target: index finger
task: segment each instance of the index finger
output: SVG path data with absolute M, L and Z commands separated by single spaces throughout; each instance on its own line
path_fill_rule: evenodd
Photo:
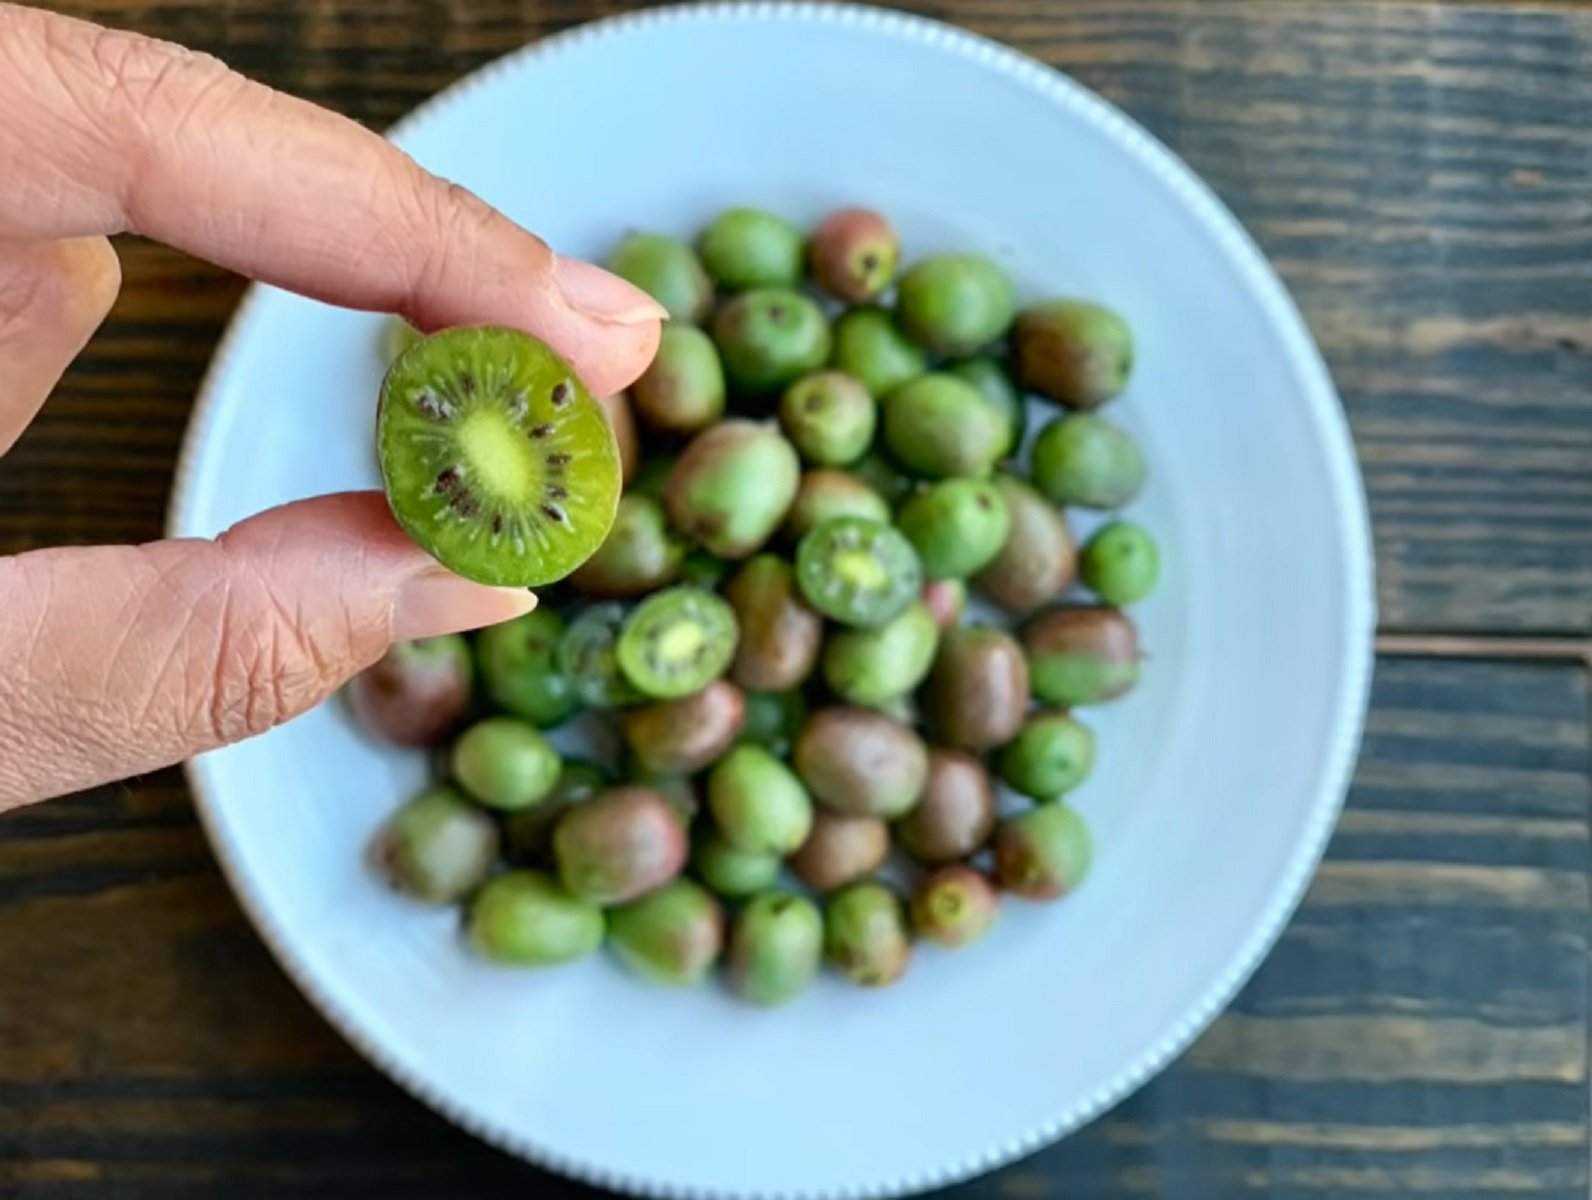
M 172 45 L 32 9 L 0 4 L 0 162 L 27 166 L 0 172 L 0 237 L 57 238 L 136 231 L 259 280 L 345 307 L 400 313 L 423 329 L 470 323 L 506 323 L 536 333 L 564 355 L 596 393 L 617 392 L 643 371 L 656 346 L 663 309 L 643 292 L 593 265 L 557 257 L 546 244 L 464 189 L 429 174 L 385 139 L 346 118 L 246 79 L 215 59 Z

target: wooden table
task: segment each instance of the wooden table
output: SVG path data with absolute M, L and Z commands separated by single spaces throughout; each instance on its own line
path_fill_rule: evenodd
M 1187 157 L 1253 230 L 1294 289 L 1331 363 L 1353 423 L 1375 514 L 1385 641 L 1363 760 L 1337 839 L 1304 908 L 1252 986 L 1175 1068 L 1074 1139 L 957 1192 L 970 1198 L 1443 1196 L 1588 1196 L 1589 649 L 1592 645 L 1592 9 L 1247 0 L 962 0 L 916 7 L 1035 52 L 1121 104 Z M 27 810 L 0 823 L 0 1198 L 573 1196 L 582 1192 L 473 1142 L 408 1098 L 358 1059 L 290 988 L 238 911 L 197 828 L 178 772 Z M 191 397 L 241 284 L 158 246 L 125 242 L 126 292 L 112 319 L 0 472 L 0 549 L 156 537 Z M 271 82 L 383 126 L 457 76 L 525 40 L 625 6 L 595 0 L 71 0 L 80 14 L 185 41 Z

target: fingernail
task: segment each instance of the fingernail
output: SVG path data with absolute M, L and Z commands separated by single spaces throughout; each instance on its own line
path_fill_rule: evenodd
M 394 606 L 391 631 L 395 640 L 405 641 L 467 631 L 501 623 L 529 612 L 536 607 L 536 595 L 525 589 L 491 587 L 470 581 L 446 571 L 432 570 L 408 580 L 401 587 Z
M 571 306 L 584 314 L 597 319 L 628 325 L 666 319 L 667 311 L 648 294 L 620 277 L 592 264 L 576 259 L 559 258 L 555 265 L 555 279 Z

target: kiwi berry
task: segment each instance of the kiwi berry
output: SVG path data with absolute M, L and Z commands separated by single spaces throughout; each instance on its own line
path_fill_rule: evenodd
M 878 628 L 896 617 L 916 599 L 923 582 L 923 571 L 915 549 L 901 533 L 883 522 L 848 516 L 830 519 L 806 534 L 797 547 L 796 578 L 803 596 L 813 608 L 843 624 L 865 629 Z
M 377 449 L 386 492 L 396 520 L 413 540 L 451 571 L 475 581 L 500 586 L 537 587 L 563 579 L 598 549 L 614 519 L 621 485 L 618 447 L 606 417 L 567 363 L 539 340 L 513 329 L 481 326 L 451 328 L 419 340 L 396 358 L 382 385 L 377 423 Z
M 572 684 L 581 702 L 592 708 L 612 708 L 638 702 L 644 698 L 624 674 L 619 665 L 617 647 L 626 620 L 627 608 L 621 603 L 610 602 L 590 605 L 573 618 L 560 640 L 556 654 L 556 663 L 559 670 Z
M 631 683 L 644 694 L 658 698 L 677 698 L 699 691 L 726 671 L 735 653 L 738 635 L 734 612 L 725 600 L 705 589 L 684 585 L 653 594 L 627 618 L 615 649 L 620 668 Z

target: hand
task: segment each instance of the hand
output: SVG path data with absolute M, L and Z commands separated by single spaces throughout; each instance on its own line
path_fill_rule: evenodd
M 340 306 L 402 314 L 423 330 L 470 322 L 514 325 L 535 333 L 567 357 L 594 393 L 613 393 L 634 380 L 656 351 L 662 309 L 630 285 L 589 264 L 562 258 L 474 196 L 426 173 L 382 138 L 351 121 L 248 81 L 213 59 L 173 46 L 33 10 L 0 4 L 0 455 L 9 448 L 110 309 L 121 275 L 107 235 L 136 231 L 249 276 Z M 43 550 L 0 559 L 0 809 L 155 768 L 268 729 L 311 708 L 393 642 L 495 624 L 534 606 L 529 592 L 481 587 L 446 572 L 402 535 L 379 494 L 344 494 L 297 503 L 253 517 L 214 540 L 166 540 L 143 546 Z

